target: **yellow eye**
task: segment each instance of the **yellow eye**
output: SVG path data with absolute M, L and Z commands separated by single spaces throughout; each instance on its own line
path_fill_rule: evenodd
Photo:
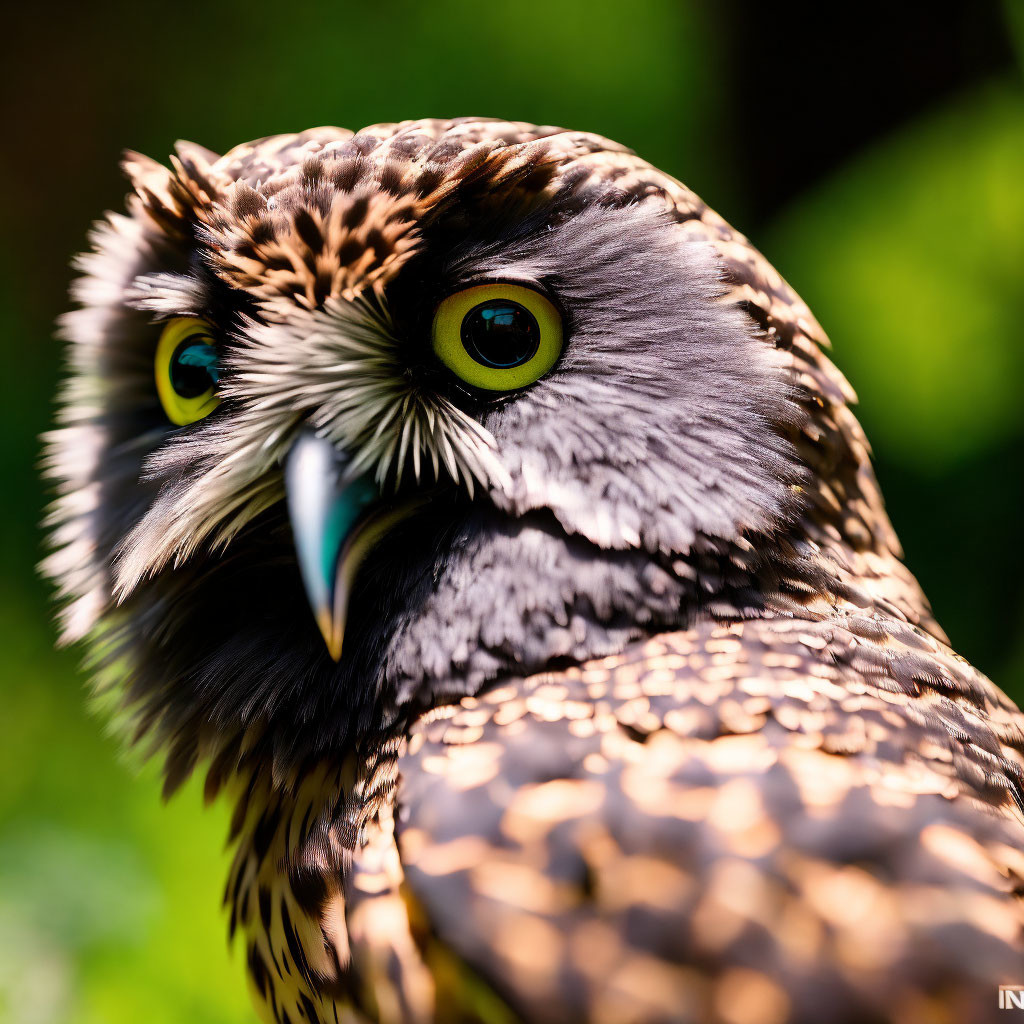
M 155 377 L 158 394 L 167 417 L 176 425 L 183 426 L 199 420 L 210 414 L 221 402 L 217 393 L 218 373 L 218 361 L 211 328 L 203 320 L 192 318 L 176 318 L 166 323 L 158 343 L 155 364 Z
M 533 383 L 554 365 L 562 349 L 563 335 L 561 315 L 549 300 L 533 289 L 513 284 L 500 283 L 474 286 L 450 296 L 440 303 L 434 315 L 432 332 L 434 353 L 459 379 L 476 388 L 493 391 L 511 391 Z

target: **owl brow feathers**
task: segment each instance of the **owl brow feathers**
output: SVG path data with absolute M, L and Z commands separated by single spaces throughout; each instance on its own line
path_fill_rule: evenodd
M 426 459 L 436 480 L 444 470 L 455 483 L 463 483 L 472 497 L 474 480 L 506 489 L 509 475 L 494 456 L 494 439 L 482 425 L 440 395 L 409 379 L 384 301 L 372 293 L 351 303 L 329 298 L 321 310 L 293 312 L 282 323 L 252 323 L 232 364 L 237 373 L 225 392 L 229 395 L 235 390 L 262 396 L 251 408 L 261 417 L 282 407 L 308 411 L 310 422 L 353 455 L 355 469 L 372 473 L 379 486 L 401 477 L 409 465 L 417 482 L 422 479 Z
M 417 481 L 449 479 L 472 496 L 478 484 L 505 491 L 510 483 L 507 471 L 496 458 L 491 433 L 447 399 L 419 386 L 406 375 L 384 300 L 371 295 L 351 301 L 329 299 L 320 310 L 295 310 L 286 322 L 248 320 L 227 358 L 223 394 L 226 416 L 214 416 L 197 429 L 173 438 L 144 463 L 143 478 L 163 484 L 154 504 L 121 543 L 115 558 L 115 597 L 122 602 L 144 578 L 189 559 L 206 542 L 222 550 L 245 525 L 283 497 L 280 465 L 300 424 L 310 423 L 352 454 L 354 470 L 371 475 L 381 489 L 409 474 Z
M 369 286 L 379 293 L 420 243 L 420 229 L 442 214 L 483 198 L 494 207 L 543 194 L 555 176 L 558 158 L 544 138 L 508 145 L 498 140 L 484 141 L 460 151 L 445 142 L 424 151 L 416 161 L 379 163 L 367 157 L 366 150 L 342 133 L 286 170 L 270 175 L 268 180 L 231 176 L 231 155 L 211 163 L 211 155 L 192 145 L 180 143 L 170 171 L 148 158 L 129 152 L 123 164 L 146 214 L 169 235 L 189 239 L 196 237 L 208 248 L 208 261 L 219 278 L 273 306 L 290 311 L 295 304 L 313 310 L 329 297 L 353 298 Z

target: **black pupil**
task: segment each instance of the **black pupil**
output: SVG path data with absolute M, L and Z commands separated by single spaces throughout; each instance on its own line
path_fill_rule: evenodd
M 173 389 L 182 399 L 198 398 L 217 384 L 216 352 L 212 346 L 201 340 L 192 337 L 184 340 L 177 346 L 170 360 L 170 376 Z
M 485 366 L 498 369 L 506 369 L 519 366 L 529 361 L 538 350 L 540 339 L 540 327 L 535 317 L 525 306 L 510 300 L 496 299 L 479 304 L 466 314 L 461 324 L 461 340 L 468 354 L 475 360 Z

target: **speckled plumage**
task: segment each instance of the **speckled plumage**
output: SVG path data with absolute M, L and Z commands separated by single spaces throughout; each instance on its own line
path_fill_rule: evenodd
M 1024 982 L 1022 716 L 1002 693 L 948 648 L 888 524 L 848 385 L 825 355 L 822 328 L 761 255 L 682 185 L 617 144 L 587 133 L 471 119 L 309 131 L 241 145 L 222 157 L 183 143 L 171 170 L 131 155 L 129 212 L 98 227 L 66 324 L 72 366 L 47 461 L 59 488 L 47 571 L 61 586 L 67 639 L 91 638 L 101 681 L 121 688 L 143 734 L 165 749 L 170 790 L 202 761 L 210 794 L 231 793 L 237 851 L 226 893 L 232 931 L 241 933 L 256 1001 L 267 1021 L 413 1020 L 664 1021 L 984 1021 L 995 1015 L 997 984 Z M 386 486 L 428 489 L 432 501 L 363 567 L 341 665 L 329 661 L 304 606 L 281 504 L 281 460 L 299 426 L 309 422 L 364 459 Z M 449 386 L 421 349 L 424 309 L 453 282 L 480 279 L 543 280 L 566 307 L 569 339 L 561 364 L 531 390 L 501 403 L 479 404 Z M 162 317 L 201 314 L 222 330 L 228 368 L 222 411 L 177 433 L 162 423 L 151 387 L 152 342 Z

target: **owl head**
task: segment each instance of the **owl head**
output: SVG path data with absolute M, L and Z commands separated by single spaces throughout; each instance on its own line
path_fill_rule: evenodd
M 897 554 L 843 379 L 821 353 L 821 328 L 762 257 L 683 186 L 615 143 L 592 134 L 467 118 L 373 126 L 355 134 L 328 127 L 244 144 L 221 156 L 181 143 L 169 168 L 132 153 L 123 164 L 133 187 L 126 211 L 96 225 L 63 324 L 70 364 L 46 458 L 57 487 L 46 570 L 59 584 L 65 638 L 89 638 L 99 678 L 116 678 L 138 726 L 169 747 L 168 783 L 180 781 L 200 757 L 258 750 L 285 766 L 349 741 L 369 742 L 403 716 L 474 691 L 492 678 L 610 653 L 632 638 L 714 615 L 780 614 L 852 591 L 857 559 L 894 560 Z M 905 575 L 905 588 L 881 596 L 919 617 L 923 604 Z

